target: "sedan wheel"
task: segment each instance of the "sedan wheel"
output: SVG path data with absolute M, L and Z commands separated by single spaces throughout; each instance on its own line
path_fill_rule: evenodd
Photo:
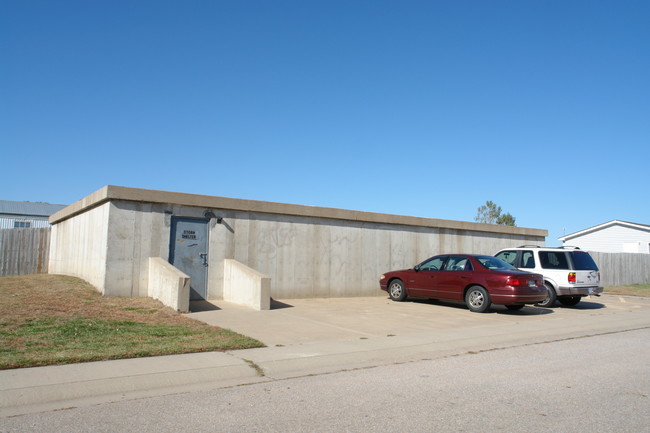
M 397 301 L 402 301 L 406 299 L 406 291 L 403 282 L 400 280 L 394 280 L 389 284 L 388 291 L 389 295 L 392 300 Z
M 470 311 L 482 313 L 488 310 L 491 304 L 491 301 L 489 295 L 486 290 L 482 287 L 478 286 L 472 286 L 467 292 L 465 296 L 465 300 L 468 307 Z

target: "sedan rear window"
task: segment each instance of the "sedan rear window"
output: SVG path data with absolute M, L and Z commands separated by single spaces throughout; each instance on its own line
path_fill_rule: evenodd
M 576 252 L 578 251 L 570 253 L 574 264 L 575 270 L 589 270 L 598 271 L 598 267 L 592 258 L 588 253 L 582 252 Z
M 508 263 L 496 257 L 488 256 L 480 256 L 476 257 L 477 261 L 486 268 L 492 270 L 516 270 L 516 268 Z

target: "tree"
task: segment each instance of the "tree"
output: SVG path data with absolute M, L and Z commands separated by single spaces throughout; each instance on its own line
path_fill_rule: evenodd
M 486 201 L 485 205 L 479 207 L 474 221 L 481 223 L 513 226 L 516 226 L 515 221 L 517 220 L 509 213 L 502 214 L 502 208 L 491 201 Z

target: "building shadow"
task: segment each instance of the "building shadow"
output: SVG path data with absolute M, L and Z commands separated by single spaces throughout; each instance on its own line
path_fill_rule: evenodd
M 293 308 L 294 306 L 289 304 L 278 301 L 271 298 L 270 303 L 270 309 L 272 310 L 288 308 Z
M 198 300 L 196 301 L 190 301 L 190 305 L 189 309 L 191 313 L 210 311 L 214 311 L 221 310 L 218 306 L 208 301 L 204 300 Z
M 202 300 L 197 300 L 195 301 L 190 301 L 189 311 L 192 313 L 212 311 L 218 311 L 223 309 L 214 303 L 210 301 Z M 289 308 L 293 308 L 294 306 L 286 303 L 275 300 L 271 298 L 270 305 L 270 310 L 275 310 Z

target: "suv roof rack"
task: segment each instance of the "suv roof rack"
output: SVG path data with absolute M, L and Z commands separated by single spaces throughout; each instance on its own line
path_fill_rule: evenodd
M 554 249 L 552 248 L 559 249 L 569 249 L 580 250 L 580 247 L 576 246 L 566 245 L 555 247 L 547 247 L 536 245 L 522 245 L 515 248 L 547 248 Z

